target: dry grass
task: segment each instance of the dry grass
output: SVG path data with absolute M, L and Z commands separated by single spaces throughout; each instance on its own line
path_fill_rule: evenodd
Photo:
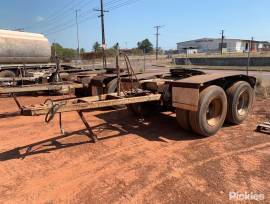
M 264 78 L 261 76 L 257 76 L 256 93 L 257 96 L 260 96 L 267 99 L 268 98 L 270 98 L 270 80 L 268 80 Z

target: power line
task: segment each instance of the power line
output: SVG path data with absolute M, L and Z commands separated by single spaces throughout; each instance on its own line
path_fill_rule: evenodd
M 139 1 L 141 0 L 128 0 L 128 1 L 120 3 L 120 4 L 112 6 L 106 9 L 113 10 L 120 8 L 124 6 L 127 6 Z
M 67 13 L 73 12 L 74 10 L 74 8 L 78 8 L 88 4 L 92 1 L 90 1 L 84 2 L 87 0 L 80 0 L 78 1 L 74 1 L 72 2 L 74 3 L 69 6 L 70 8 L 67 7 L 67 9 L 62 9 L 55 15 L 50 18 L 47 19 L 47 21 L 51 21 L 55 20 L 64 15 Z
M 73 19 L 70 19 L 70 16 L 67 20 L 66 18 L 63 20 L 66 20 L 62 23 L 61 23 L 54 25 L 46 30 L 46 31 L 43 32 L 46 33 L 56 33 L 53 31 L 58 30 L 59 30 L 59 26 L 61 28 L 63 27 L 68 28 L 75 25 L 74 23 L 71 23 L 69 22 Z M 90 10 L 87 10 L 81 13 L 78 17 L 79 18 L 84 17 L 89 15 L 89 13 L 92 13 L 93 9 L 88 9 Z M 111 1 L 111 3 L 118 1 L 123 1 L 121 0 L 115 0 Z M 60 29 L 61 31 L 64 29 Z M 82 11 L 82 8 L 81 9 Z
M 67 5 L 63 7 L 63 8 L 55 10 L 56 11 L 51 14 L 53 15 L 50 15 L 45 18 L 46 20 L 46 21 L 52 17 L 53 17 L 67 7 L 74 3 L 74 1 L 72 0 L 67 4 L 65 4 Z M 40 22 L 36 22 L 31 25 L 25 28 L 28 29 L 32 29 L 33 27 L 37 27 L 35 25 L 42 23 Z
M 77 24 L 71 22 L 73 17 L 69 18 L 67 19 L 65 18 L 63 23 L 61 23 L 54 25 L 46 30 L 44 33 L 50 33 L 48 34 L 55 33 L 56 33 L 55 30 L 58 31 L 58 30 L 62 31 L 63 29 L 61 28 L 65 27 L 63 28 L 68 28 L 73 26 Z M 91 17 L 93 16 L 88 17 L 89 15 L 89 14 L 93 13 L 92 9 L 90 10 L 90 9 L 83 12 L 81 12 L 78 16 L 78 18 L 82 18 L 84 23 L 86 21 L 93 18 Z M 87 17 L 84 21 L 83 17 Z M 81 7 L 79 10 L 83 10 Z M 77 23 L 80 24 L 80 23 L 81 22 Z
M 56 27 L 51 29 L 46 32 L 43 32 L 47 35 L 51 35 L 56 33 L 61 32 L 72 27 L 76 25 L 76 23 L 66 23 L 68 24 L 63 24 L 56 26 L 54 26 Z M 110 5 L 111 3 L 111 10 L 114 10 L 122 7 L 125 6 L 129 5 L 135 2 L 136 2 L 141 0 L 130 0 L 114 5 L 113 4 L 113 3 L 123 1 L 121 0 L 113 0 L 111 1 L 106 3 L 102 6 L 106 5 L 105 6 L 109 4 Z M 78 24 L 81 24 L 87 21 L 95 18 L 95 16 L 93 15 L 89 16 L 89 12 L 92 13 L 89 11 L 84 11 L 86 12 L 82 12 L 78 17 L 83 16 L 83 17 L 85 16 L 86 18 L 82 19 L 81 21 L 79 20 Z M 88 14 L 87 15 L 82 15 L 85 14 L 88 12 Z M 86 16 L 88 16 L 87 18 Z
M 104 6 L 108 6 L 122 1 L 123 0 L 112 0 L 108 2 L 106 2 L 105 1 Z
M 48 28 L 46 32 L 51 31 L 49 30 L 54 30 L 54 28 L 57 28 L 63 24 L 68 23 L 71 19 L 73 17 L 65 18 L 60 19 L 60 20 L 55 17 L 55 18 L 50 20 L 49 22 L 50 24 L 45 27 L 52 26 Z M 78 17 L 82 17 L 90 14 L 88 13 L 91 13 L 92 9 L 88 9 L 90 10 L 87 10 L 81 13 Z M 87 2 L 86 2 L 79 7 L 80 10 L 85 10 L 85 6 L 91 3 L 91 0 Z M 113 0 L 111 1 L 106 4 L 103 5 L 113 5 L 113 3 L 120 2 L 123 0 Z M 70 13 L 70 10 L 68 13 L 64 12 L 62 12 L 62 15 L 58 15 L 58 17 L 64 16 L 65 15 L 69 13 Z M 84 3 L 82 2 L 78 4 L 77 3 L 77 7 L 82 3 Z M 53 25 L 54 23 L 58 23 L 58 24 Z M 71 10 L 71 12 L 75 12 L 72 10 Z M 59 22 L 63 21 L 64 22 L 60 23 Z M 45 22 L 46 21 L 42 22 L 45 23 Z
M 72 1 L 72 3 L 68 5 L 67 5 L 61 9 L 59 11 L 48 17 L 46 17 L 44 21 L 35 23 L 33 26 L 27 28 L 27 29 L 31 29 L 40 26 L 44 27 L 45 22 L 46 23 L 45 27 L 51 26 L 52 24 L 60 22 L 64 20 L 66 21 L 67 20 L 66 17 L 67 15 L 73 13 L 74 11 L 73 7 L 81 9 L 83 8 L 92 2 L 94 0 L 92 0 L 85 2 L 87 0 L 82 0 L 80 1 Z
M 51 35 L 56 33 L 61 32 L 75 26 L 77 24 L 75 23 L 71 23 L 63 26 L 58 29 L 51 31 L 47 33 L 44 34 L 46 35 Z M 82 24 L 92 19 L 95 19 L 96 17 L 96 15 L 91 15 L 93 16 L 90 16 L 78 22 L 78 25 Z
M 57 10 L 51 15 L 46 18 L 47 22 L 48 21 L 55 18 L 64 12 L 66 12 L 66 10 L 70 10 L 68 9 L 75 7 L 73 6 L 78 5 L 78 0 L 77 2 L 73 0 L 70 1 L 63 7 Z M 84 1 L 86 0 L 80 0 L 79 3 L 79 4 Z
M 73 20 L 73 16 L 71 16 L 68 18 L 63 19 L 66 21 L 63 22 L 59 21 L 62 23 L 56 24 L 48 28 L 44 33 L 51 32 L 52 30 L 59 29 L 60 26 L 61 28 L 61 26 L 70 24 L 70 20 L 71 21 Z M 78 14 L 78 18 L 85 17 L 89 15 L 89 11 L 88 13 L 86 12 L 82 12 L 79 16 Z M 80 10 L 82 9 L 77 9 Z

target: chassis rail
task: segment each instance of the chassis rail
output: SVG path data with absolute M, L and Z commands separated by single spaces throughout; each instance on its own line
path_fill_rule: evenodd
M 108 94 L 96 96 L 73 99 L 63 100 L 51 103 L 47 103 L 43 104 L 26 106 L 22 106 L 21 113 L 22 111 L 22 115 L 29 116 L 42 115 L 46 115 L 49 111 L 53 111 L 55 113 L 59 113 L 76 111 L 80 111 L 94 109 L 109 107 L 115 106 L 132 104 L 139 103 L 154 101 L 160 101 L 161 97 L 161 94 L 148 94 L 140 96 L 133 96 L 125 97 L 123 93 L 119 96 L 115 93 L 113 94 Z
M 75 83 L 69 83 L 65 82 L 65 83 L 54 84 L 50 84 L 32 85 L 16 86 L 4 87 L 0 87 L 0 94 L 5 94 L 22 93 L 28 92 L 45 91 L 59 91 L 64 89 L 68 89 L 83 88 L 83 84 Z
M 62 112 L 71 112 L 76 111 L 80 117 L 81 121 L 83 122 L 89 133 L 89 138 L 93 140 L 94 143 L 98 141 L 98 137 L 94 133 L 90 125 L 84 116 L 84 111 L 88 110 L 121 105 L 125 105 L 139 103 L 154 101 L 161 101 L 161 94 L 152 94 L 143 92 L 138 96 L 134 95 L 126 96 L 127 93 L 120 93 L 120 97 L 116 94 L 118 93 L 88 97 L 76 99 L 69 99 L 56 101 L 48 100 L 43 104 L 26 106 L 22 106 L 17 102 L 15 96 L 14 98 L 17 104 L 21 111 L 21 114 L 27 116 L 46 115 L 45 122 L 49 123 L 54 118 L 55 114 L 59 114 L 59 126 L 62 133 L 64 136 L 65 132 L 62 126 Z

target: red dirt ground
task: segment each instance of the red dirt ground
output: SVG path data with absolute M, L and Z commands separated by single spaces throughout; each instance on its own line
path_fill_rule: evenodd
M 255 132 L 257 122 L 265 121 L 266 111 L 270 111 L 270 100 L 257 100 L 253 113 L 245 123 L 239 126 L 226 126 L 217 135 L 207 138 L 201 138 L 196 135 L 182 131 L 178 126 L 174 115 L 170 113 L 158 114 L 141 121 L 126 110 L 115 111 L 109 110 L 90 112 L 85 114 L 100 139 L 99 143 L 93 144 L 86 135 L 84 127 L 76 113 L 64 113 L 64 127 L 68 135 L 64 137 L 60 136 L 57 118 L 50 124 L 44 123 L 44 116 L 30 117 L 15 115 L 16 107 L 12 99 L 0 97 L 0 203 L 229 203 L 229 191 L 261 193 L 265 195 L 265 203 L 270 203 L 270 135 Z M 32 104 L 44 102 L 45 96 L 38 97 L 18 97 L 22 104 Z M 26 154 L 28 146 L 32 146 L 30 152 Z M 40 145 L 32 145 L 39 141 Z

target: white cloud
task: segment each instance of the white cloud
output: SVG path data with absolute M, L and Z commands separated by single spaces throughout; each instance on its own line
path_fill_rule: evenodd
M 38 22 L 41 22 L 45 20 L 45 18 L 41 16 L 37 16 L 35 20 Z

